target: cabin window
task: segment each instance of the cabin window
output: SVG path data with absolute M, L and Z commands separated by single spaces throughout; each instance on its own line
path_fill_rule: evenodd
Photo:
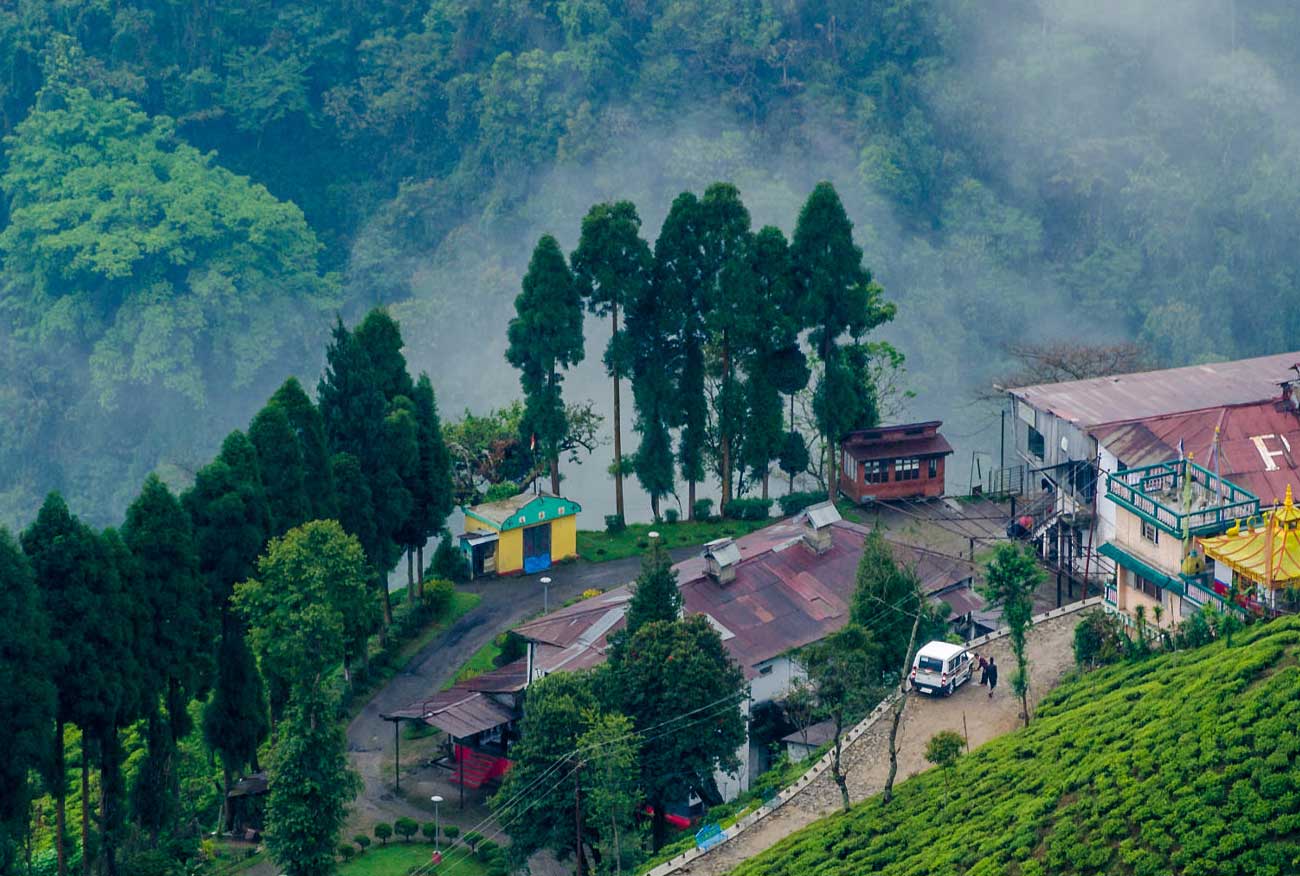
M 918 479 L 920 475 L 920 462 L 918 458 L 903 458 L 895 461 L 895 479 L 899 481 Z
M 1043 435 L 1034 426 L 1028 426 L 1028 452 L 1040 460 L 1044 458 L 1045 446 L 1045 440 Z
M 764 666 L 759 669 L 759 675 L 762 676 L 770 675 L 773 670 L 773 666 L 769 664 L 769 665 Z
M 934 480 L 937 476 L 938 464 L 938 458 L 930 458 L 927 462 L 927 477 Z
M 1159 530 L 1154 524 L 1142 519 L 1140 525 L 1141 537 L 1145 540 L 1153 544 L 1159 544 Z
M 887 482 L 888 478 L 888 466 L 887 462 L 878 460 L 864 463 L 864 482 L 874 484 Z

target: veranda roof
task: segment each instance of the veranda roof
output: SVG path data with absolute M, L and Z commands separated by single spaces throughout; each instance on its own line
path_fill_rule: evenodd
M 1223 535 L 1199 540 L 1205 555 L 1221 562 L 1255 583 L 1278 589 L 1300 583 L 1300 509 L 1295 508 L 1291 488 L 1288 484 L 1283 505 L 1263 515 L 1262 525 L 1248 525 L 1236 524 Z

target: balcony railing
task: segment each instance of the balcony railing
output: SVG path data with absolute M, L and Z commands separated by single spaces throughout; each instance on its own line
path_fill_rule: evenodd
M 1222 530 L 1236 519 L 1253 516 L 1259 512 L 1260 504 L 1258 497 L 1214 473 L 1188 460 L 1182 460 L 1129 469 L 1109 475 L 1107 479 L 1107 494 L 1111 499 L 1167 533 L 1180 538 L 1187 534 L 1200 535 Z M 1182 507 L 1186 478 L 1191 480 L 1192 506 L 1184 511 Z

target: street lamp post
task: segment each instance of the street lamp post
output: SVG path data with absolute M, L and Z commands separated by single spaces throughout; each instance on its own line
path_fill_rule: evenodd
M 443 801 L 443 797 L 439 795 L 435 795 L 430 798 L 434 805 L 435 815 L 435 851 L 440 851 L 440 833 L 439 810 L 439 804 Z
M 544 576 L 540 580 L 544 589 L 544 614 L 549 613 L 549 586 L 553 580 L 549 577 Z

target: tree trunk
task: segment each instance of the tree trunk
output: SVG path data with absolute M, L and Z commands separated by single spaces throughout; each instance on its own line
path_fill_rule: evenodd
M 65 820 L 66 810 L 65 804 L 66 790 L 65 758 L 64 754 L 65 738 L 65 725 L 62 719 L 57 719 L 54 758 L 54 773 L 56 805 L 56 830 L 55 839 L 58 876 L 66 876 Z
M 558 455 L 553 455 L 550 459 L 549 463 L 551 482 L 551 491 L 556 496 L 560 495 L 560 480 L 558 462 Z
M 101 745 L 101 784 L 103 856 L 104 871 L 107 876 L 118 876 L 117 852 L 123 821 L 121 809 L 125 792 L 122 785 L 120 741 L 117 728 L 112 728 L 105 736 Z
M 908 671 L 911 661 L 921 614 L 922 600 L 918 592 L 918 602 L 908 646 L 900 672 L 899 687 L 899 696 L 894 706 L 888 746 L 889 754 L 889 768 L 882 795 L 882 802 L 887 805 L 892 799 L 892 790 L 898 767 L 897 758 L 897 734 L 906 701 Z
M 842 742 L 842 713 L 836 715 L 833 749 L 832 773 L 834 780 L 840 791 L 843 810 L 847 812 L 851 805 L 846 778 L 843 771 L 841 762 Z
M 695 519 L 696 487 L 696 483 L 693 479 L 688 482 L 688 519 L 694 521 Z
M 660 497 L 656 494 L 652 494 L 651 497 L 652 513 L 654 522 L 658 523 L 660 520 Z
M 232 787 L 232 771 L 223 761 L 223 784 L 224 782 L 221 811 L 221 821 L 218 833 L 220 835 L 232 829 L 231 820 L 231 812 L 229 795 Z
M 721 401 L 718 418 L 719 434 L 721 449 L 721 468 L 722 492 L 719 510 L 725 515 L 727 506 L 732 497 L 731 473 L 732 474 L 730 433 L 733 425 L 730 421 L 731 381 L 731 369 L 729 339 L 724 331 L 722 349 L 722 386 L 720 392 Z
M 616 514 L 625 520 L 624 513 L 623 482 L 622 476 L 621 425 L 620 382 L 617 369 L 614 374 L 613 387 L 613 430 L 615 465 Z M 611 337 L 616 339 L 618 332 L 618 307 L 616 301 L 611 308 L 613 333 Z
M 1024 723 L 1024 727 L 1028 727 L 1030 723 L 1030 715 L 1027 702 L 1027 689 L 1021 696 Z
M 762 477 L 762 499 L 766 501 L 769 497 L 769 471 L 765 470 Z
M 422 599 L 423 595 L 423 586 L 425 578 L 425 566 L 423 560 L 423 554 L 424 540 L 422 539 L 416 548 L 417 554 L 417 597 Z
M 88 876 L 91 870 L 90 815 L 89 759 L 86 735 L 83 733 L 82 742 L 81 765 L 81 836 L 82 858 L 82 872 Z
M 828 461 L 827 469 L 828 475 L 827 481 L 828 497 L 831 502 L 834 502 L 837 496 L 838 483 L 837 478 L 837 463 L 838 451 L 831 436 L 827 435 L 826 438 Z
M 406 552 L 407 556 L 408 585 L 406 594 L 407 604 L 414 605 L 415 587 L 414 558 L 414 552 L 408 547 Z
M 387 645 L 387 628 L 392 624 L 393 618 L 391 601 L 386 574 L 380 572 L 378 583 L 382 594 L 383 616 L 383 624 L 380 631 L 381 644 Z

